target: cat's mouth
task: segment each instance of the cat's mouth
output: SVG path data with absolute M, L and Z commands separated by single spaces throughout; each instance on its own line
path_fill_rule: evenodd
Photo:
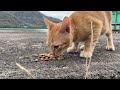
M 57 57 L 61 55 L 62 51 L 60 51 L 56 53 L 54 52 L 51 54 L 55 57 Z
M 49 45 L 49 49 L 51 54 L 56 57 L 61 56 L 59 55 L 63 54 L 64 51 L 69 47 L 69 43 L 61 43 L 63 44 L 53 45 Z
M 68 44 L 64 44 L 63 47 L 58 46 L 60 47 L 59 48 L 53 51 L 53 55 L 56 57 L 57 57 L 64 53 L 69 46 Z

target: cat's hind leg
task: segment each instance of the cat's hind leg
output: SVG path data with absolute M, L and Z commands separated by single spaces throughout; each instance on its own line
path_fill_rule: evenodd
M 78 46 L 79 42 L 72 42 L 72 46 L 67 49 L 67 52 L 70 53 L 76 52 L 78 50 Z

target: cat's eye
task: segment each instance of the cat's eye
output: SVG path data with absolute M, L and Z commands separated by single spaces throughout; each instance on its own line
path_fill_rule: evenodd
M 54 46 L 55 49 L 58 49 L 59 47 L 59 45 Z

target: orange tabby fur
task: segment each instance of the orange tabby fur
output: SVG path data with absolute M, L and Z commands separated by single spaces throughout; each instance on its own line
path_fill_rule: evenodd
M 69 17 L 65 17 L 62 22 L 58 23 L 54 23 L 49 20 L 45 18 L 44 17 L 45 22 L 47 25 L 49 30 L 48 33 L 48 44 L 51 52 L 55 55 L 59 55 L 61 53 L 68 47 L 67 52 L 77 52 L 75 51 L 79 48 L 78 47 L 79 42 L 85 42 L 83 51 L 80 54 L 81 57 L 89 58 L 92 57 L 93 52 L 100 35 L 106 34 L 107 38 L 107 45 L 106 49 L 109 50 L 115 50 L 114 43 L 113 45 L 112 29 L 111 22 L 112 16 L 112 12 L 110 11 L 76 11 Z M 93 27 L 93 31 L 91 30 Z M 90 40 L 93 39 L 93 41 Z M 73 46 L 70 46 L 71 45 Z

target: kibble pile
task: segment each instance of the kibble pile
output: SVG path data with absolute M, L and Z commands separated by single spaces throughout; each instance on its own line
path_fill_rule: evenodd
M 43 54 L 39 54 L 39 59 L 42 60 L 60 60 L 64 59 L 64 55 L 62 54 L 58 56 L 53 56 L 52 54 L 48 54 L 47 53 Z

